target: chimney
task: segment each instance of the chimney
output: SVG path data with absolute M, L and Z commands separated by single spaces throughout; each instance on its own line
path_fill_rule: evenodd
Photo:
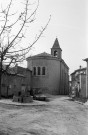
M 80 69 L 83 67 L 80 65 L 79 68 Z

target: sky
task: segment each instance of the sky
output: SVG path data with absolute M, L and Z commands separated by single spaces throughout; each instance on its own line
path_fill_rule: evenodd
M 51 16 L 51 20 L 46 30 L 43 35 L 43 37 L 39 40 L 35 46 L 33 53 L 40 53 L 44 51 L 50 53 L 50 49 L 52 46 L 54 42 L 56 37 L 57 37 L 61 48 L 62 48 L 62 57 L 70 68 L 70 73 L 79 68 L 80 65 L 85 68 L 86 64 L 83 60 L 84 59 L 87 57 L 88 57 L 88 38 L 87 40 L 88 32 L 88 28 L 87 24 L 88 20 L 87 21 L 88 16 L 87 11 L 87 4 L 88 4 L 87 0 L 48 0 L 40 0 L 39 8 L 37 12 L 37 22 L 43 26 L 47 21 L 49 17 L 50 14 Z
M 88 7 L 88 1 L 86 0 L 40 0 L 39 2 L 39 6 L 36 14 L 36 18 L 35 22 L 33 22 L 27 30 L 26 37 L 26 41 L 25 43 L 23 42 L 24 47 L 29 42 L 31 43 L 34 39 L 35 35 L 40 31 L 42 26 L 43 28 L 46 24 L 51 14 L 51 19 L 49 24 L 47 28 L 44 32 L 40 39 L 38 41 L 33 47 L 31 51 L 29 52 L 28 56 L 38 54 L 44 52 L 51 53 L 51 49 L 56 38 L 57 37 L 61 48 L 62 50 L 62 57 L 70 69 L 70 73 L 79 68 L 80 64 L 83 68 L 84 67 L 86 66 L 86 62 L 83 61 L 83 59 L 88 58 L 88 34 L 88 10 L 87 5 Z M 36 0 L 31 1 L 35 3 Z M 17 0 L 15 0 L 16 3 Z

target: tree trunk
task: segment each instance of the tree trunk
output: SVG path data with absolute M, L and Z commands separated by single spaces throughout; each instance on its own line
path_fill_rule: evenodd
M 1 56 L 0 69 L 0 98 L 1 100 L 1 96 L 2 84 L 2 67 L 3 57 Z

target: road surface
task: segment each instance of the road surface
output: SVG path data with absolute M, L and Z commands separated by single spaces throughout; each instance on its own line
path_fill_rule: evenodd
M 50 102 L 48 102 L 44 105 L 32 106 L 22 106 L 8 105 L 0 103 L 0 135 L 88 135 L 88 107 L 70 100 L 69 97 L 59 96 L 55 96 L 53 97 L 52 97 Z

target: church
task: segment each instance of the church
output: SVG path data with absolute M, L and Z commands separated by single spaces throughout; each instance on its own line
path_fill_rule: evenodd
M 27 60 L 27 68 L 30 70 L 32 70 L 32 75 L 31 79 L 32 85 L 31 84 L 32 89 L 37 90 L 41 90 L 43 94 L 44 93 L 54 94 L 57 95 L 55 94 L 64 95 L 68 95 L 69 91 L 69 68 L 65 62 L 62 58 L 62 48 L 61 50 L 60 45 L 58 41 L 58 38 L 56 38 L 54 43 L 51 49 L 51 54 L 49 54 L 45 52 L 29 57 L 25 60 Z

